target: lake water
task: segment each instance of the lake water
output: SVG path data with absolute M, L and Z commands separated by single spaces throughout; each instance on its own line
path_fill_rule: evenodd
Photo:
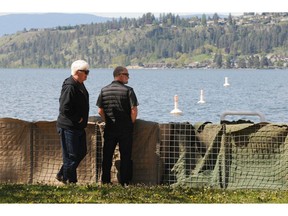
M 176 122 L 188 122 L 192 123 L 209 121 L 215 123 L 219 123 L 221 114 L 226 111 L 234 111 L 241 112 L 245 111 L 262 113 L 268 122 L 280 123 L 284 123 L 288 122 L 288 110 L 287 106 L 288 102 L 287 92 L 288 78 L 288 70 L 244 70 L 180 69 L 151 69 L 135 70 L 129 69 L 130 77 L 128 85 L 133 87 L 139 101 L 139 113 L 138 118 L 149 121 L 153 121 L 161 123 Z M 70 75 L 70 69 L 0 69 L 0 86 L 1 90 L 0 99 L 1 103 L 0 110 L 0 118 L 8 117 L 31 121 L 49 120 L 48 121 L 56 120 L 58 113 L 60 91 L 63 80 Z M 96 101 L 101 88 L 111 82 L 113 78 L 112 73 L 113 69 L 92 69 L 85 84 L 90 94 L 90 116 L 97 116 L 97 112 Z M 232 120 L 243 119 L 255 121 L 259 121 L 259 116 L 226 116 L 226 120 Z M 173 115 L 169 113 L 174 109 L 174 95 L 179 95 L 178 108 L 182 111 L 182 115 Z M 199 103 L 201 90 L 203 90 L 205 103 Z M 228 77 L 229 87 L 223 87 L 225 77 Z

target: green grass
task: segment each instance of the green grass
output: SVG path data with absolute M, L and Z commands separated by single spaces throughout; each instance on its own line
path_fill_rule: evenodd
M 67 203 L 71 204 L 78 203 L 107 203 L 113 203 L 117 204 L 132 203 L 145 204 L 149 203 L 160 204 L 168 203 L 172 204 L 183 203 L 188 203 L 193 204 L 200 203 L 204 204 L 211 203 L 221 204 L 226 203 L 237 204 L 242 203 L 246 204 L 255 203 L 288 203 L 288 191 L 278 190 L 247 190 L 243 189 L 239 190 L 222 190 L 206 188 L 197 189 L 193 188 L 161 186 L 132 185 L 127 188 L 124 188 L 119 185 L 110 185 L 106 186 L 92 185 L 65 185 L 61 186 L 41 185 L 7 184 L 2 184 L 0 187 L 0 203 L 22 203 L 26 204 L 39 203 L 47 204 L 56 203 Z

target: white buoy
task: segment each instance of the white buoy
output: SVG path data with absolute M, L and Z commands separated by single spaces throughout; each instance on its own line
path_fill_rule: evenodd
M 223 85 L 225 87 L 229 86 L 230 84 L 228 82 L 228 77 L 225 77 L 225 81 Z
M 176 94 L 174 97 L 174 109 L 169 113 L 174 114 L 182 114 L 182 111 L 178 109 L 178 97 Z
M 202 90 L 200 90 L 200 101 L 199 99 L 198 103 L 205 103 L 204 98 L 204 91 Z

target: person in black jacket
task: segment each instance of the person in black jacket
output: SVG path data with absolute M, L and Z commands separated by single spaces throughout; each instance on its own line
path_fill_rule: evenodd
M 114 80 L 112 83 L 102 88 L 96 103 L 98 107 L 98 112 L 105 124 L 102 169 L 102 178 L 101 180 L 103 184 L 107 183 L 111 183 L 111 178 L 110 174 L 111 170 L 113 154 L 117 144 L 119 144 L 120 158 L 120 181 L 121 185 L 125 186 L 129 184 L 132 178 L 132 159 L 131 161 L 132 148 L 133 128 L 137 117 L 138 111 L 137 107 L 138 103 L 137 98 L 132 88 L 124 84 L 128 84 L 129 75 L 128 71 L 125 67 L 119 66 L 113 71 Z
M 77 183 L 77 174 L 76 170 L 79 164 L 84 158 L 87 153 L 86 136 L 85 128 L 87 127 L 89 112 L 89 94 L 85 87 L 84 82 L 86 80 L 89 73 L 89 64 L 83 60 L 77 60 L 71 64 L 71 76 L 64 80 L 59 101 L 60 105 L 59 110 L 59 115 L 57 121 L 57 130 L 60 136 L 62 149 L 63 164 L 56 176 L 57 180 L 64 183 Z

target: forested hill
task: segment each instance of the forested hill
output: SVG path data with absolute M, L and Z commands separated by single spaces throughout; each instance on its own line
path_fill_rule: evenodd
M 152 13 L 148 13 L 139 18 L 122 18 L 102 23 L 94 23 L 86 25 L 64 26 L 51 29 L 34 29 L 0 37 L 0 67 L 5 68 L 33 67 L 46 68 L 67 68 L 75 59 L 86 59 L 90 64 L 92 68 L 105 68 L 120 65 L 135 67 L 202 68 L 288 68 L 288 13 L 264 13 L 260 14 L 246 13 L 242 16 L 230 16 L 221 19 L 216 12 L 212 17 L 208 16 L 183 18 L 174 14 L 161 14 L 157 19 Z

